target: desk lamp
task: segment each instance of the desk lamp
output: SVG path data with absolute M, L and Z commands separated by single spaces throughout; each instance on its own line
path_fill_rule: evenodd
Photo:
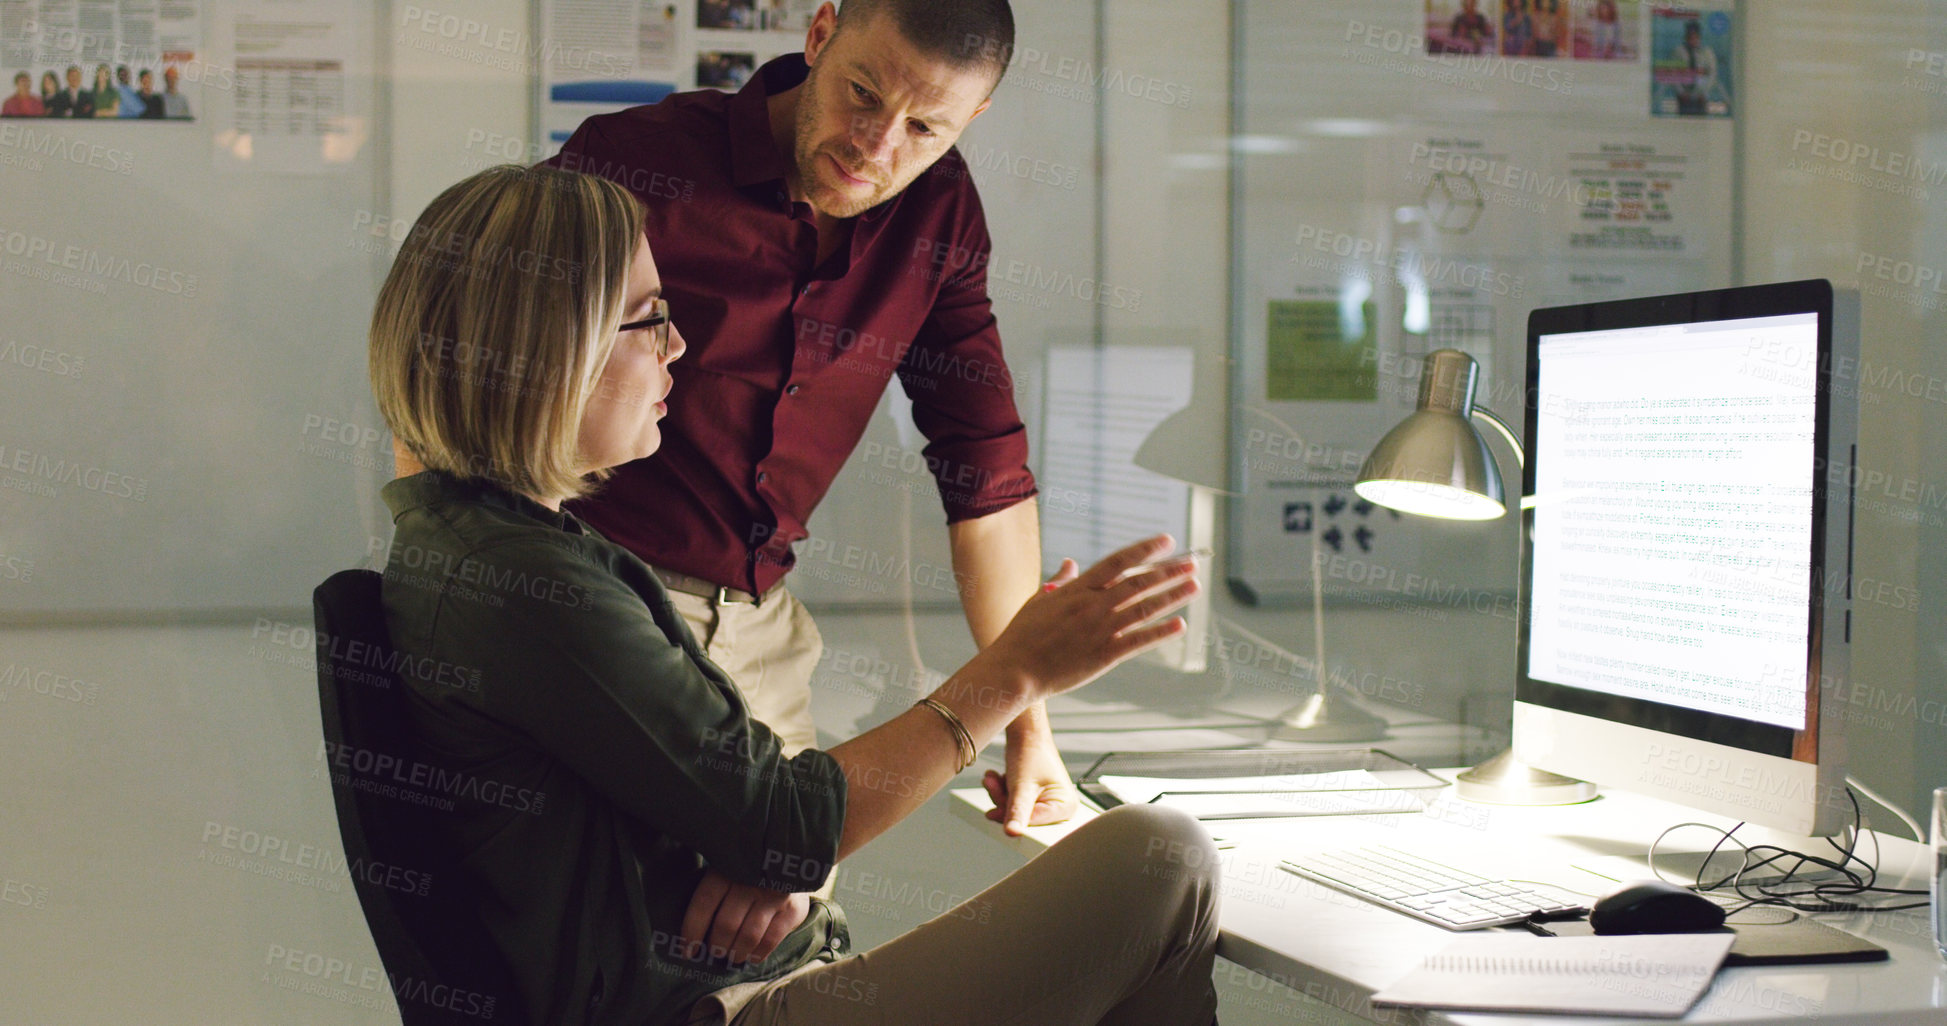
M 1311 576 L 1313 599 L 1314 693 L 1276 718 L 1271 737 L 1278 740 L 1339 743 L 1376 740 L 1386 735 L 1387 721 L 1335 693 L 1325 664 L 1323 622 L 1321 556 L 1316 532 L 1311 533 Z M 1206 440 L 1222 440 L 1224 433 L 1221 401 L 1208 401 L 1199 383 L 1190 403 L 1153 429 L 1132 459 L 1137 467 L 1192 485 L 1193 502 L 1208 503 L 1218 494 L 1232 495 L 1221 478 L 1224 462 L 1210 459 Z M 1264 410 L 1247 408 L 1249 412 L 1270 421 L 1294 439 L 1298 433 Z M 1265 640 L 1250 634 L 1253 643 L 1269 645 Z M 1200 384 L 1210 379 L 1205 375 L 1197 375 Z
M 1444 519 L 1476 521 L 1495 520 L 1506 513 L 1502 480 L 1491 452 L 1471 421 L 1477 418 L 1493 427 L 1508 444 L 1519 465 L 1525 466 L 1524 451 L 1506 422 L 1475 403 L 1479 371 L 1475 360 L 1456 349 L 1432 351 L 1425 359 L 1416 411 L 1386 434 L 1362 465 L 1353 491 L 1366 500 L 1407 513 Z M 1593 799 L 1597 788 L 1587 782 L 1539 770 L 1520 762 L 1510 749 L 1458 776 L 1455 793 L 1465 799 L 1512 805 L 1555 805 Z

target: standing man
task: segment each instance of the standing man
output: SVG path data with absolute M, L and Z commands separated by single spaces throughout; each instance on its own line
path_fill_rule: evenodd
M 191 115 L 186 96 L 178 92 L 178 84 L 180 77 L 180 72 L 176 65 L 165 65 L 164 72 L 165 91 L 162 95 L 163 117 L 173 119 L 189 119 Z
M 670 307 L 690 344 L 658 456 L 627 465 L 575 513 L 656 568 L 708 653 L 745 690 L 754 714 L 781 735 L 787 754 L 815 744 L 808 685 L 823 647 L 812 619 L 781 582 L 794 562 L 791 544 L 807 537 L 805 524 L 855 446 L 893 375 L 911 398 L 945 508 L 958 590 L 975 641 L 985 648 L 1040 584 L 1040 543 L 1026 440 L 985 284 L 990 242 L 979 197 L 954 142 L 988 104 L 1012 51 L 1014 28 L 1008 0 L 846 0 L 842 13 L 823 3 L 807 32 L 805 51 L 771 61 L 734 95 L 704 90 L 585 121 L 550 164 L 615 179 L 644 201 Z M 1007 829 L 1068 818 L 1077 800 L 1039 705 L 1008 727 L 1006 771 L 985 780 Z
M 144 105 L 144 113 L 140 116 L 150 119 L 162 119 L 165 113 L 162 97 L 153 91 L 153 75 L 150 69 L 144 68 L 138 74 L 139 86 L 136 99 Z
M 90 118 L 96 113 L 92 94 L 81 88 L 82 72 L 78 66 L 71 65 L 66 68 L 66 88 L 54 94 L 53 98 L 46 104 L 47 117 Z
M 116 79 L 115 88 L 120 97 L 116 116 L 123 118 L 140 118 L 146 116 L 146 101 L 142 99 L 132 81 L 131 68 L 127 65 L 118 65 L 116 69 Z

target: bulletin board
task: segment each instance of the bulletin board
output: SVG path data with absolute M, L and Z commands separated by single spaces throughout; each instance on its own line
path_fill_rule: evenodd
M 1416 405 L 1422 357 L 1434 348 L 1460 348 L 1481 364 L 1480 402 L 1521 431 L 1527 313 L 1538 307 L 1726 286 L 1732 283 L 1734 9 L 1591 0 L 1398 0 L 1358 7 L 1241 0 L 1234 7 L 1232 344 L 1230 586 L 1245 602 L 1308 606 L 1313 540 L 1321 550 L 1327 601 L 1454 603 L 1514 590 L 1518 516 L 1472 525 L 1400 516 L 1357 500 L 1350 487 L 1367 452 Z M 1708 63 L 1710 102 L 1676 108 L 1671 91 L 1697 87 Z M 1512 494 L 1520 481 L 1511 452 L 1490 437 Z M 1692 23 L 1709 56 L 1672 51 Z
M 233 0 L 159 4 L 41 3 L 0 5 L 0 48 L 14 73 L 84 68 L 87 80 L 128 67 L 139 97 L 143 70 L 164 102 L 133 117 L 135 98 L 119 95 L 116 116 L 0 116 L 0 175 L 8 202 L 0 233 L 0 406 L 8 410 L 0 446 L 0 602 L 0 621 L 26 623 L 225 616 L 305 606 L 322 575 L 367 555 L 372 532 L 358 514 L 377 505 L 375 480 L 391 457 L 369 390 L 364 337 L 383 266 L 365 246 L 389 158 L 378 124 L 378 9 L 370 4 Z

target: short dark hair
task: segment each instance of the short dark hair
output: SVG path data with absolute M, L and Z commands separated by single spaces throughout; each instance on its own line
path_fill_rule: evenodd
M 901 35 L 925 54 L 942 59 L 955 68 L 982 66 L 993 69 L 997 85 L 1011 60 L 1015 36 L 1014 20 L 1008 0 L 845 0 L 837 13 L 840 30 L 848 25 L 863 24 L 881 13 L 892 18 Z

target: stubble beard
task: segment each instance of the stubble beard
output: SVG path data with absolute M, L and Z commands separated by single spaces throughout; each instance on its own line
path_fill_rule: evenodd
M 815 66 L 802 84 L 797 102 L 794 168 L 799 184 L 814 209 L 833 218 L 846 219 L 857 216 L 888 198 L 893 190 L 876 182 L 873 192 L 861 199 L 822 185 L 830 174 L 823 171 L 822 162 L 827 153 L 849 169 L 859 162 L 844 158 L 856 155 L 819 149 L 813 141 L 823 114 L 823 107 L 817 85 L 818 70 Z M 829 205 L 822 198 L 829 197 Z

